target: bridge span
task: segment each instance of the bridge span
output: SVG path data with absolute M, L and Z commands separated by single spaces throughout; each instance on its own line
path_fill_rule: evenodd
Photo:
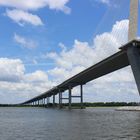
M 132 69 L 135 79 L 139 93 L 140 93 L 140 40 L 134 39 L 137 37 L 138 27 L 138 0 L 130 0 L 130 13 L 129 24 L 128 39 L 130 41 L 126 44 L 120 47 L 120 51 L 111 56 L 96 64 L 83 71 L 60 84 L 46 92 L 23 103 L 21 103 L 25 105 L 28 104 L 40 104 L 40 99 L 42 103 L 45 103 L 45 99 L 47 99 L 47 103 L 49 102 L 49 98 L 53 96 L 53 105 L 55 105 L 55 97 L 58 93 L 59 95 L 59 105 L 60 109 L 62 105 L 62 100 L 66 100 L 67 99 L 69 103 L 69 109 L 71 109 L 71 106 L 72 98 L 80 98 L 81 106 L 82 109 L 83 107 L 83 85 L 87 83 L 100 77 L 130 65 Z M 72 89 L 77 86 L 80 86 L 80 96 L 72 96 Z M 68 90 L 69 94 L 68 98 L 63 98 L 62 93 L 67 90 Z
M 40 95 L 22 103 L 23 105 L 30 104 L 35 105 L 40 104 L 40 100 L 44 105 L 45 103 L 45 99 L 47 99 L 47 103 L 49 102 L 49 98 L 52 97 L 53 97 L 53 104 L 55 107 L 55 97 L 58 93 L 59 95 L 59 106 L 61 109 L 62 105 L 62 100 L 66 100 L 67 99 L 69 104 L 69 109 L 71 109 L 72 98 L 80 98 L 81 108 L 83 108 L 83 85 L 87 83 L 100 77 L 115 71 L 130 65 L 132 69 L 136 82 L 139 93 L 140 93 L 140 40 L 133 40 L 120 47 L 120 51 L 111 56 L 96 64 L 83 71 L 76 75 L 70 78 L 62 83 Z M 72 89 L 77 86 L 80 86 L 80 96 L 72 96 Z M 66 91 L 67 89 L 69 94 L 68 98 L 64 98 L 62 97 L 64 91 Z

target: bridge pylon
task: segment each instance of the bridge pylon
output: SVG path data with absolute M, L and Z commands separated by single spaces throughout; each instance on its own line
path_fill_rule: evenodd
M 129 41 L 133 41 L 132 40 L 137 38 L 138 28 L 138 19 L 139 5 L 138 7 L 139 3 L 139 0 L 130 0 L 130 10 L 129 23 L 128 38 Z

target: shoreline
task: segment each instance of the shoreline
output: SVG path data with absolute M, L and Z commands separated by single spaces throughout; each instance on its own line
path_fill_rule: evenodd
M 120 107 L 115 110 L 117 111 L 140 111 L 140 106 L 127 106 L 123 107 Z

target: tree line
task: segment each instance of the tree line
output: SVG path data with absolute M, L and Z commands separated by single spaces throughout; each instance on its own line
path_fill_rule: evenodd
M 83 105 L 85 107 L 112 107 L 127 106 L 139 106 L 140 104 L 140 103 L 134 102 L 128 102 L 130 103 L 124 102 L 96 102 L 92 103 L 88 102 L 84 102 Z M 12 104 L 0 104 L 0 107 L 22 107 L 27 106 L 25 107 L 30 106 L 34 106 L 32 105 L 26 105 Z M 79 103 L 72 103 L 72 106 L 76 107 L 80 107 L 82 105 Z M 50 103 L 46 106 L 52 107 L 53 105 L 54 104 Z M 67 106 L 70 104 L 66 103 L 63 103 L 62 106 Z M 56 106 L 60 105 L 56 103 L 55 106 Z M 39 105 L 40 106 L 45 106 L 43 105 Z M 37 105 L 35 105 L 35 106 L 39 106 Z

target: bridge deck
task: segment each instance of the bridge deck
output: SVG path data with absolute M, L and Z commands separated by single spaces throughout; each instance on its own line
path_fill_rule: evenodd
M 121 50 L 113 55 L 94 65 L 83 71 L 67 80 L 57 86 L 42 94 L 34 98 L 23 103 L 24 104 L 39 100 L 40 99 L 54 95 L 58 94 L 61 91 L 59 90 L 64 91 L 69 89 L 69 86 L 73 87 L 72 88 L 77 86 L 79 85 L 86 84 L 88 82 L 93 80 L 110 73 L 120 69 L 129 65 L 128 57 L 127 55 L 126 48 L 130 47 L 134 44 L 132 43 L 136 43 L 140 44 L 140 41 L 136 40 L 134 40 L 121 47 Z

